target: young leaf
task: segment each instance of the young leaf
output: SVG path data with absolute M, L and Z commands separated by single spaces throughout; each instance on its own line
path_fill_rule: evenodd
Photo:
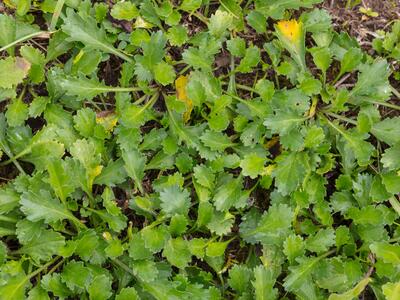
M 184 269 L 188 264 L 191 260 L 191 254 L 189 250 L 188 249 L 187 241 L 179 237 L 175 239 L 170 239 L 167 243 L 163 251 L 163 254 L 171 264 L 181 269 Z
M 114 47 L 107 39 L 106 33 L 104 29 L 97 26 L 95 19 L 88 15 L 83 13 L 81 15 L 77 13 L 72 9 L 68 7 L 66 14 L 63 18 L 64 22 L 62 29 L 69 36 L 66 41 L 73 42 L 80 42 L 84 44 L 87 49 L 93 49 L 100 50 L 107 53 L 113 54 L 129 62 L 133 62 L 133 59 Z
M 342 294 L 331 294 L 328 299 L 329 300 L 351 300 L 359 296 L 366 287 L 371 281 L 371 278 L 365 278 L 359 282 L 354 288 Z
M 144 156 L 136 149 L 132 148 L 133 149 L 127 149 L 123 148 L 122 151 L 122 157 L 125 164 L 124 167 L 127 173 L 135 182 L 136 186 L 139 190 L 142 194 L 143 193 L 143 189 L 142 184 L 141 182 L 144 176 L 145 165 L 146 161 Z
M 139 15 L 139 12 L 136 7 L 132 2 L 118 2 L 112 7 L 110 15 L 114 18 L 120 20 L 125 20 L 130 21 L 135 18 Z
M 72 215 L 72 213 L 63 206 L 57 199 L 53 198 L 50 192 L 44 189 L 37 191 L 27 191 L 22 194 L 20 203 L 22 212 L 26 215 L 27 219 L 31 221 L 36 222 L 40 220 L 44 220 L 47 223 L 64 220 L 67 219 L 72 221 L 79 226 L 80 222 Z
M 273 300 L 278 298 L 278 290 L 274 288 L 275 280 L 273 272 L 271 269 L 261 265 L 258 265 L 254 270 L 254 281 L 251 282 L 255 290 L 255 299 L 269 299 Z
M 164 188 L 160 193 L 161 207 L 166 214 L 169 215 L 179 214 L 186 215 L 188 212 L 190 205 L 190 195 L 186 189 L 182 190 L 176 185 Z
M 68 174 L 66 163 L 62 160 L 53 160 L 47 164 L 47 168 L 49 175 L 49 183 L 52 187 L 55 193 L 62 203 L 66 203 L 65 202 L 67 198 L 75 189 L 75 187 Z

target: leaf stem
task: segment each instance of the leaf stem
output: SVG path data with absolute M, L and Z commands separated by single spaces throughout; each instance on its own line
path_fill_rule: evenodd
M 6 216 L 2 215 L 0 215 L 0 221 L 12 223 L 17 223 L 18 221 L 18 219 L 16 218 Z
M 1 163 L 0 162 L 0 166 L 4 166 L 9 164 L 13 162 L 16 162 L 16 160 L 22 157 L 31 152 L 31 148 L 30 146 L 20 152 L 16 155 L 15 156 L 11 156 L 8 160 Z
M 400 106 L 389 102 L 385 102 L 373 101 L 368 101 L 368 102 L 373 104 L 382 106 L 390 108 L 397 110 L 400 110 Z
M 391 90 L 394 95 L 399 99 L 400 99 L 400 92 L 392 86 L 391 85 Z
M 116 258 L 112 259 L 111 260 L 111 261 L 120 267 L 128 273 L 132 275 L 136 280 L 140 281 L 140 278 L 137 277 L 131 268 L 130 268 L 124 263 L 118 259 Z
M 43 35 L 49 35 L 53 33 L 54 32 L 44 31 L 38 31 L 40 32 L 35 32 L 24 36 L 0 48 L 0 52 L 1 52 L 20 43 L 30 39 L 36 37 Z
M 244 85 L 240 84 L 236 84 L 236 87 L 240 89 L 245 90 L 250 92 L 259 94 L 257 90 L 251 87 Z
M 60 16 L 61 12 L 62 9 L 65 2 L 65 0 L 58 0 L 54 10 L 54 12 L 51 20 L 50 29 L 52 31 L 54 30 L 57 24 L 57 22 Z
M 325 114 L 339 120 L 349 123 L 353 125 L 357 125 L 357 122 L 349 118 L 333 113 L 329 112 L 325 112 Z M 325 118 L 330 124 L 332 124 L 329 120 Z
M 398 200 L 394 197 L 390 197 L 392 198 L 389 198 L 389 201 L 394 210 L 396 211 L 399 216 L 400 216 L 400 204 Z

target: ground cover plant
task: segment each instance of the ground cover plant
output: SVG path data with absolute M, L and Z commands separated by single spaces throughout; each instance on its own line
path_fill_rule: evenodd
M 321 0 L 182 0 L 91 1 L 87 0 L 5 0 L 0 3 L 0 300 L 37 299 L 202 299 L 389 299 L 400 300 L 400 134 L 399 97 L 400 21 L 388 21 L 378 30 L 368 34 L 374 38 L 366 44 L 333 23 L 331 14 L 321 6 Z M 377 12 L 357 1 L 347 1 L 345 9 L 355 9 L 366 20 L 376 17 Z

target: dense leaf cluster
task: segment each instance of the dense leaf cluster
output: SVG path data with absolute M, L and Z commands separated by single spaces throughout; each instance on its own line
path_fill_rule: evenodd
M 379 33 L 373 44 L 376 56 L 366 53 L 354 38 L 343 32 L 334 31 L 329 13 L 313 6 L 321 0 L 219 0 L 158 0 L 106 1 L 72 0 L 7 0 L 0 16 L 0 98 L 2 110 L 0 114 L 0 300 L 44 299 L 192 299 L 307 299 L 356 299 L 359 295 L 379 299 L 400 299 L 400 201 L 400 117 L 393 113 L 400 108 L 389 101 L 397 92 L 391 85 L 392 67 L 400 58 L 400 23 L 395 23 L 391 31 Z

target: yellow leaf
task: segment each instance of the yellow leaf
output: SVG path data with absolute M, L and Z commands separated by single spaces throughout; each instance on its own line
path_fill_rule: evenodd
M 16 8 L 16 6 L 14 2 L 15 1 L 9 0 L 4 0 L 4 2 L 6 5 L 7 6 L 11 8 Z
M 111 241 L 112 239 L 112 237 L 110 233 L 108 232 L 103 232 L 102 237 L 103 235 L 103 238 L 107 241 Z
M 186 111 L 183 116 L 184 122 L 187 122 L 190 118 L 191 112 L 193 108 L 193 104 L 192 100 L 189 99 L 186 92 L 186 88 L 188 81 L 188 76 L 181 75 L 176 79 L 175 84 L 177 96 L 178 100 L 179 100 L 185 103 L 186 107 Z
M 92 189 L 93 183 L 95 178 L 99 175 L 100 175 L 103 168 L 103 166 L 102 165 L 98 165 L 93 168 L 89 170 L 88 169 L 87 175 L 88 185 L 90 190 Z
M 280 31 L 282 35 L 292 43 L 294 44 L 298 44 L 300 40 L 302 32 L 302 22 L 296 22 L 298 21 L 293 19 L 293 20 L 284 21 L 279 21 L 277 25 L 278 30 Z
M 82 50 L 80 50 L 80 51 L 76 56 L 73 61 L 73 65 L 74 64 L 78 63 L 84 54 L 85 52 Z
M 276 166 L 275 164 L 270 164 L 272 165 L 269 165 L 265 167 L 264 168 L 263 172 L 262 173 L 263 176 L 268 176 L 272 175 L 273 171 L 275 170 Z
M 275 136 L 276 137 L 272 137 L 272 139 L 268 141 L 264 144 L 265 148 L 270 149 L 276 145 L 279 141 L 279 137 Z
M 16 57 L 15 63 L 15 67 L 21 70 L 25 75 L 25 77 L 28 73 L 31 67 L 31 63 L 24 58 L 20 57 Z
M 112 112 L 108 111 L 105 111 L 97 113 L 96 118 L 96 123 L 102 125 L 106 132 L 112 132 L 114 128 L 117 124 L 118 120 L 117 116 Z
M 143 28 L 148 29 L 153 27 L 154 26 L 150 23 L 146 21 L 142 18 L 140 16 L 138 17 L 137 18 L 134 24 L 135 29 L 136 28 Z
M 310 118 L 314 117 L 314 115 L 315 115 L 318 102 L 318 100 L 315 96 L 312 100 L 312 104 L 308 114 L 309 119 Z

